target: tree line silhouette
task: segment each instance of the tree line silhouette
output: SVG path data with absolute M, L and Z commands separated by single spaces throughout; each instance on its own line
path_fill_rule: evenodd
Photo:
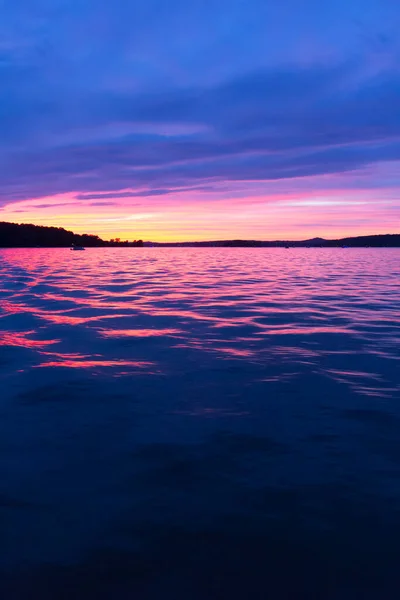
M 143 240 L 127 241 L 123 241 L 119 238 L 113 239 L 109 241 L 102 240 L 99 236 L 90 234 L 77 234 L 60 227 L 56 227 L 38 226 L 30 224 L 18 224 L 6 222 L 0 222 L 0 247 L 68 247 L 74 245 L 88 247 L 139 247 L 143 246 Z

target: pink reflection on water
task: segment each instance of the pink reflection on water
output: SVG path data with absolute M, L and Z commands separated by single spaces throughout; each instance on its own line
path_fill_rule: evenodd
M 277 375 L 272 375 L 261 379 L 258 381 L 272 382 L 277 383 L 290 381 L 299 375 L 300 375 L 300 372 L 297 372 L 293 373 L 280 373 Z
M 0 346 L 10 346 L 28 348 L 40 348 L 61 342 L 57 339 L 43 340 L 37 340 L 29 339 L 27 336 L 37 333 L 34 331 L 29 331 L 25 333 L 5 331 L 0 331 Z
M 377 374 L 359 371 L 330 369 L 327 369 L 326 372 L 338 377 L 347 378 L 358 378 L 379 380 L 383 377 Z
M 222 353 L 235 357 L 250 357 L 254 355 L 254 351 L 253 351 L 249 349 L 242 349 L 230 347 L 231 348 L 225 347 L 220 347 L 216 349 L 219 351 L 217 352 L 222 352 Z
M 357 393 L 364 396 L 387 398 L 391 397 L 393 393 L 400 391 L 400 386 L 396 388 L 390 387 L 384 379 L 382 375 L 375 373 L 342 369 L 326 369 L 323 373 L 338 383 L 345 384 Z M 375 386 L 370 384 L 369 381 L 376 382 Z
M 339 249 L 253 249 L 229 248 L 121 249 L 89 249 L 84 253 L 72 253 L 67 249 L 20 249 L 0 250 L 0 314 L 1 344 L 30 348 L 42 367 L 61 366 L 80 369 L 118 370 L 119 374 L 153 369 L 154 348 L 161 349 L 160 358 L 167 364 L 163 372 L 178 370 L 187 351 L 193 364 L 200 358 L 242 361 L 256 367 L 268 363 L 269 367 L 287 362 L 305 370 L 313 365 L 327 380 L 343 383 L 353 390 L 356 385 L 366 393 L 372 378 L 355 362 L 359 353 L 381 360 L 399 359 L 399 304 L 398 251 L 387 249 L 353 249 L 347 253 Z M 58 353 L 38 354 L 43 348 L 56 344 Z M 343 373 L 351 360 L 353 376 Z M 139 342 L 147 338 L 157 338 L 157 344 Z M 267 372 L 271 382 L 281 374 Z M 140 356 L 132 355 L 132 348 L 140 349 Z M 384 382 L 376 382 L 376 387 L 384 387 Z
M 29 311 L 29 307 L 25 304 L 23 303 L 13 302 L 5 300 L 1 300 L 0 303 L 0 307 L 2 311 L 6 314 L 12 315 L 13 314 L 17 314 L 23 312 L 27 312 Z
M 63 360 L 55 361 L 49 361 L 41 363 L 36 367 L 59 367 L 80 368 L 84 369 L 96 367 L 129 367 L 137 369 L 146 369 L 154 366 L 155 363 L 151 362 L 143 361 L 121 360 L 122 359 L 114 360 L 104 360 L 98 359 L 99 360 L 88 359 L 76 360 L 65 357 Z
M 99 329 L 97 330 L 100 335 L 107 338 L 112 338 L 135 337 L 139 338 L 152 337 L 157 337 L 178 335 L 178 334 L 182 333 L 182 330 L 176 329 L 161 329 L 113 329 L 115 330 Z
M 309 335 L 329 333 L 330 334 L 334 333 L 341 334 L 356 333 L 347 327 L 329 326 L 321 327 L 323 326 L 314 326 L 306 327 L 302 326 L 287 328 L 289 327 L 273 326 L 263 327 L 263 331 L 259 331 L 259 335 Z
M 121 317 L 126 317 L 126 314 L 106 315 L 100 315 L 88 317 L 79 317 L 69 316 L 64 314 L 46 313 L 45 311 L 41 311 L 37 310 L 34 314 L 46 320 L 55 324 L 64 325 L 80 325 L 100 321 L 104 319 L 113 319 Z

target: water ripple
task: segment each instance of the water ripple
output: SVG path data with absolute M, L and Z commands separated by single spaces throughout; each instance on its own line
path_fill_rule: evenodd
M 400 592 L 385 596 L 385 589 L 395 590 L 400 550 L 400 447 L 398 431 L 400 420 L 400 252 L 395 249 L 218 249 L 111 248 L 72 253 L 67 249 L 0 249 L 0 535 L 6 550 L 0 561 L 0 594 L 2 598 L 56 598 L 65 589 L 65 597 L 84 598 L 245 598 L 259 588 L 259 598 L 399 598 Z M 271 579 L 282 593 L 269 595 Z
M 1 250 L 0 345 L 31 349 L 30 368 L 43 365 L 40 350 L 51 345 L 54 349 L 53 360 L 48 359 L 46 365 L 82 368 L 95 364 L 100 369 L 122 363 L 133 372 L 140 361 L 153 363 L 155 351 L 161 368 L 169 372 L 174 371 L 173 350 L 184 349 L 224 360 L 249 361 L 276 366 L 278 377 L 282 356 L 291 362 L 309 364 L 324 363 L 320 371 L 328 381 L 333 378 L 361 394 L 381 393 L 386 395 L 397 388 L 376 380 L 374 389 L 364 383 L 371 377 L 368 373 L 357 377 L 359 384 L 354 384 L 354 372 L 345 369 L 345 362 L 354 363 L 353 356 L 372 355 L 381 361 L 398 358 L 395 348 L 400 346 L 400 292 L 397 250 L 362 250 L 344 254 L 337 250 L 317 250 L 312 253 L 301 250 L 289 254 L 279 250 L 161 250 L 147 249 L 140 253 L 127 250 L 88 250 L 84 256 L 71 257 L 66 250 Z M 69 354 L 74 345 L 85 352 L 86 360 L 72 360 Z M 131 352 L 127 352 L 126 342 L 137 339 L 145 345 L 130 346 Z M 341 376 L 335 369 L 340 355 Z M 171 357 L 164 353 L 160 362 L 162 349 L 171 351 Z M 88 347 L 96 348 L 93 354 L 88 353 Z

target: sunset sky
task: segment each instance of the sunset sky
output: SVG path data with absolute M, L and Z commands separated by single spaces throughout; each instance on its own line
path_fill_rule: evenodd
M 95 233 L 104 238 L 143 239 L 156 241 L 242 238 L 263 239 L 297 239 L 400 232 L 400 2 L 396 0 L 274 0 L 26 0 L 2 0 L 0 8 L 0 221 L 62 226 L 77 232 Z

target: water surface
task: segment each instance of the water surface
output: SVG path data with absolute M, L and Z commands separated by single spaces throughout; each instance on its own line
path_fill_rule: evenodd
M 1 598 L 147 599 L 202 600 L 231 598 L 355 600 L 399 598 L 400 588 L 398 565 L 400 546 L 400 251 L 395 249 L 131 249 L 115 248 L 73 253 L 66 249 L 0 249 L 0 480 Z

